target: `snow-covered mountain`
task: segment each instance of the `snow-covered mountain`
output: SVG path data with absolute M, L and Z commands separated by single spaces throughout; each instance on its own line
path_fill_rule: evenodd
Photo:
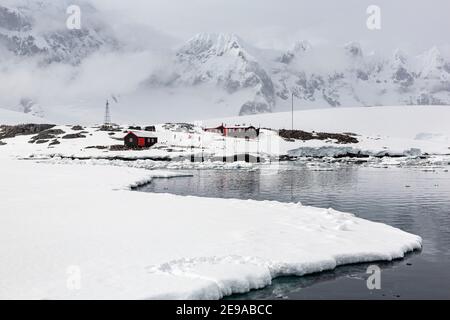
M 111 32 L 101 20 L 95 19 L 96 10 L 86 2 L 73 1 L 73 3 L 81 5 L 85 24 L 81 30 L 69 30 L 65 25 L 67 17 L 66 10 L 68 6 L 64 1 L 18 1 L 14 6 L 0 4 L 0 46 L 7 51 L 17 56 L 32 57 L 39 57 L 43 63 L 61 62 L 77 65 L 90 54 L 105 46 L 113 49 L 116 44 Z
M 274 111 L 291 100 L 291 93 L 297 98 L 295 104 L 299 106 L 318 106 L 323 107 L 358 106 L 436 104 L 450 104 L 450 64 L 436 46 L 418 57 L 411 57 L 397 49 L 391 57 L 384 57 L 373 54 L 366 55 L 359 44 L 355 42 L 336 48 L 315 48 L 306 41 L 296 42 L 291 49 L 284 52 L 254 48 L 235 35 L 206 33 L 196 35 L 176 51 L 174 61 L 175 67 L 170 77 L 163 80 L 156 75 L 152 75 L 152 83 L 162 86 L 198 86 L 204 83 L 211 83 L 232 95 L 237 92 L 250 89 L 247 101 L 242 101 L 240 115 Z
M 51 105 L 58 106 L 58 115 L 64 115 L 64 105 L 70 105 L 70 112 L 77 110 L 78 99 L 85 107 L 95 105 L 102 109 L 104 100 L 111 94 L 121 95 L 121 104 L 139 105 L 140 114 L 145 106 L 164 107 L 168 113 L 178 113 L 173 106 L 182 103 L 185 110 L 195 106 L 200 113 L 192 116 L 198 119 L 202 109 L 208 111 L 207 116 L 227 116 L 283 111 L 290 108 L 291 95 L 295 96 L 295 108 L 396 105 L 450 105 L 450 59 L 435 47 L 420 55 L 414 56 L 398 50 L 387 56 L 365 52 L 357 41 L 336 47 L 314 46 L 307 41 L 298 41 L 287 50 L 257 48 L 234 34 L 201 33 L 169 50 L 164 49 L 162 58 L 149 59 L 139 52 L 159 52 L 165 35 L 134 29 L 135 25 L 127 23 L 128 30 L 113 27 L 97 9 L 87 2 L 79 0 L 70 3 L 45 0 L 4 0 L 0 6 L 0 75 L 8 73 L 2 82 L 18 81 L 19 85 L 0 91 L 9 95 L 1 100 L 0 106 L 44 117 Z M 67 6 L 74 2 L 82 7 L 83 21 L 82 30 L 69 30 L 65 27 Z M 37 72 L 46 75 L 44 88 L 30 92 L 36 79 L 29 75 Z M 71 87 L 71 95 L 68 99 L 66 85 Z M 60 89 L 53 92 L 52 82 Z M 97 53 L 96 61 L 88 60 Z M 148 41 L 145 37 L 155 39 L 159 41 Z M 130 116 L 129 107 L 123 107 Z M 108 79 L 118 79 L 112 84 Z M 89 96 L 91 90 L 96 99 Z M 15 69 L 13 63 L 22 67 Z M 145 68 L 151 64 L 158 67 Z M 16 79 L 14 72 L 20 73 Z M 58 94 L 66 98 L 60 100 Z M 34 64 L 28 66 L 30 59 Z M 42 72 L 50 68 L 51 72 Z
M 241 90 L 250 90 L 249 99 L 243 103 L 240 109 L 240 115 L 269 112 L 275 107 L 275 89 L 270 76 L 263 66 L 254 55 L 250 53 L 249 48 L 238 36 L 231 34 L 199 34 L 192 38 L 176 52 L 176 69 L 177 75 L 175 81 L 175 85 L 179 84 L 184 85 L 194 85 L 207 82 L 215 84 L 230 94 L 234 93 Z

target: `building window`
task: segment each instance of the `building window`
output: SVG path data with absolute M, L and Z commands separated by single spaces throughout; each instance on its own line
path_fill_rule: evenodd
M 130 144 L 131 143 L 133 142 L 133 138 L 131 136 L 129 139 Z

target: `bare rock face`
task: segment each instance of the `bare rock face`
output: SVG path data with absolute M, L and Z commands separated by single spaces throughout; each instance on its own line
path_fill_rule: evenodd
M 75 131 L 81 131 L 85 129 L 83 127 L 79 125 L 76 125 L 72 127 L 72 130 Z
M 269 105 L 265 103 L 252 101 L 248 101 L 242 106 L 239 114 L 240 116 L 254 114 L 264 113 L 271 112 L 271 108 Z
M 50 129 L 39 132 L 37 135 L 36 135 L 31 138 L 29 142 L 30 143 L 35 143 L 39 144 L 41 143 L 45 143 L 52 139 L 54 139 L 59 135 L 61 135 L 65 133 L 63 130 L 59 129 Z
M 62 139 L 73 139 L 86 138 L 86 136 L 80 133 L 77 133 L 73 134 L 68 134 L 62 137 Z
M 56 126 L 55 125 L 49 124 L 23 124 L 25 125 L 6 126 L 2 125 L 1 127 L 0 125 L 0 139 L 8 138 L 12 138 L 19 135 L 33 135 L 52 128 Z

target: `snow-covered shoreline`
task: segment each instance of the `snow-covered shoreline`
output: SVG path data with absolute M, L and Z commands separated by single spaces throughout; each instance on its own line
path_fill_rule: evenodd
M 296 130 L 306 130 L 313 135 L 317 132 L 337 133 L 350 135 L 358 142 L 354 143 L 343 143 L 332 138 L 288 141 L 277 134 L 276 130 L 290 127 L 291 113 L 266 114 L 224 119 L 209 120 L 193 125 L 188 129 L 182 126 L 162 124 L 156 125 L 156 134 L 159 143 L 155 147 L 144 150 L 121 150 L 112 146 L 123 145 L 123 138 L 130 126 L 123 125 L 115 132 L 100 131 L 98 126 L 82 128 L 75 131 L 71 125 L 57 125 L 50 130 L 60 132 L 42 139 L 31 139 L 34 135 L 21 135 L 1 139 L 0 152 L 20 158 L 42 158 L 59 157 L 76 159 L 155 160 L 177 161 L 191 158 L 191 155 L 202 156 L 209 160 L 246 154 L 256 155 L 262 158 L 297 157 L 410 157 L 450 155 L 450 127 L 447 122 L 450 117 L 450 106 L 440 106 L 402 107 L 393 107 L 361 108 L 344 108 L 296 111 L 294 115 Z M 202 131 L 202 126 L 216 126 L 222 123 L 254 125 L 261 128 L 258 139 L 236 139 Z M 8 123 L 8 118 L 17 121 L 17 116 L 6 115 L 6 120 L 0 118 L 0 123 Z M 68 139 L 64 138 L 71 135 L 79 137 Z
M 421 248 L 421 238 L 386 225 L 357 218 L 350 214 L 324 209 L 266 201 L 250 201 L 183 197 L 166 194 L 150 194 L 129 191 L 129 187 L 157 176 L 176 176 L 176 173 L 110 166 L 81 166 L 50 164 L 4 159 L 0 159 L 1 183 L 0 224 L 0 294 L 0 298 L 63 299 L 184 299 L 219 299 L 224 296 L 260 288 L 269 284 L 274 277 L 285 275 L 299 275 L 331 269 L 343 264 L 402 258 L 406 252 Z M 72 289 L 68 284 L 73 269 L 80 271 L 80 290 Z
M 263 129 L 258 140 L 233 139 L 205 132 L 198 126 L 192 126 L 185 132 L 175 125 L 157 125 L 156 129 L 160 143 L 153 148 L 142 150 L 125 150 L 110 147 L 122 144 L 127 127 L 115 132 L 102 131 L 97 127 L 56 126 L 39 138 L 34 135 L 20 135 L 3 139 L 0 148 L 0 258 L 0 298 L 63 299 L 215 299 L 268 286 L 274 277 L 286 275 L 301 275 L 328 270 L 344 264 L 401 258 L 408 252 L 422 248 L 422 238 L 381 223 L 376 223 L 330 209 L 267 201 L 219 199 L 135 192 L 129 190 L 149 182 L 156 177 L 175 177 L 187 174 L 178 169 L 266 170 L 274 175 L 284 166 L 277 160 L 283 156 L 301 157 L 296 163 L 312 170 L 333 170 L 333 166 L 353 164 L 379 168 L 415 166 L 428 170 L 448 165 L 450 128 L 447 123 L 450 107 L 430 107 L 429 114 L 418 108 L 385 108 L 367 108 L 369 115 L 359 109 L 351 109 L 297 112 L 295 116 L 304 115 L 298 123 L 300 130 L 343 133 L 355 131 L 358 142 L 343 144 L 332 140 L 287 141 L 278 136 L 275 130 Z M 283 129 L 287 114 L 275 114 L 239 118 L 262 128 L 269 119 L 273 129 Z M 228 156 L 237 153 L 259 154 L 266 161 L 255 163 L 213 161 L 214 157 Z M 338 159 L 346 153 L 366 152 L 368 158 Z M 73 289 L 69 283 L 75 269 L 79 273 L 80 289 Z M 206 162 L 190 163 L 191 154 L 206 156 Z M 384 117 L 404 115 L 403 122 Z M 203 123 L 208 126 L 227 119 L 221 119 Z M 383 152 L 401 158 L 383 157 Z M 320 159 L 310 160 L 314 152 Z M 153 161 L 162 157 L 168 161 Z

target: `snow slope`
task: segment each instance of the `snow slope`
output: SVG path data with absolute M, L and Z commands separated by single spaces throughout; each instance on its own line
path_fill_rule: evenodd
M 0 299 L 105 299 L 156 299 L 218 299 L 226 295 L 263 287 L 270 284 L 272 278 L 283 275 L 299 275 L 331 269 L 343 264 L 400 258 L 408 251 L 421 248 L 421 238 L 386 225 L 372 222 L 330 209 L 319 209 L 296 204 L 187 197 L 164 194 L 151 194 L 128 191 L 128 186 L 148 180 L 153 176 L 172 176 L 167 173 L 135 169 L 104 166 L 60 165 L 39 164 L 31 161 L 12 161 L 0 157 L 0 199 Z
M 344 132 L 353 132 L 358 134 L 371 135 L 378 135 L 401 138 L 414 138 L 417 134 L 425 132 L 447 135 L 450 136 L 450 128 L 449 124 L 450 114 L 450 106 L 381 106 L 379 107 L 347 108 L 331 108 L 315 110 L 308 110 L 294 111 L 294 128 L 307 131 Z M 258 126 L 267 127 L 275 129 L 291 129 L 291 112 L 282 112 L 277 113 L 226 118 L 208 120 L 202 121 L 206 125 L 214 125 L 218 123 L 226 123 L 229 125 L 240 123 L 252 124 Z
M 36 123 L 38 124 L 43 123 L 47 123 L 49 122 L 44 119 L 39 117 L 33 116 L 30 114 L 12 111 L 0 108 L 0 125 L 12 125 L 30 123 Z

